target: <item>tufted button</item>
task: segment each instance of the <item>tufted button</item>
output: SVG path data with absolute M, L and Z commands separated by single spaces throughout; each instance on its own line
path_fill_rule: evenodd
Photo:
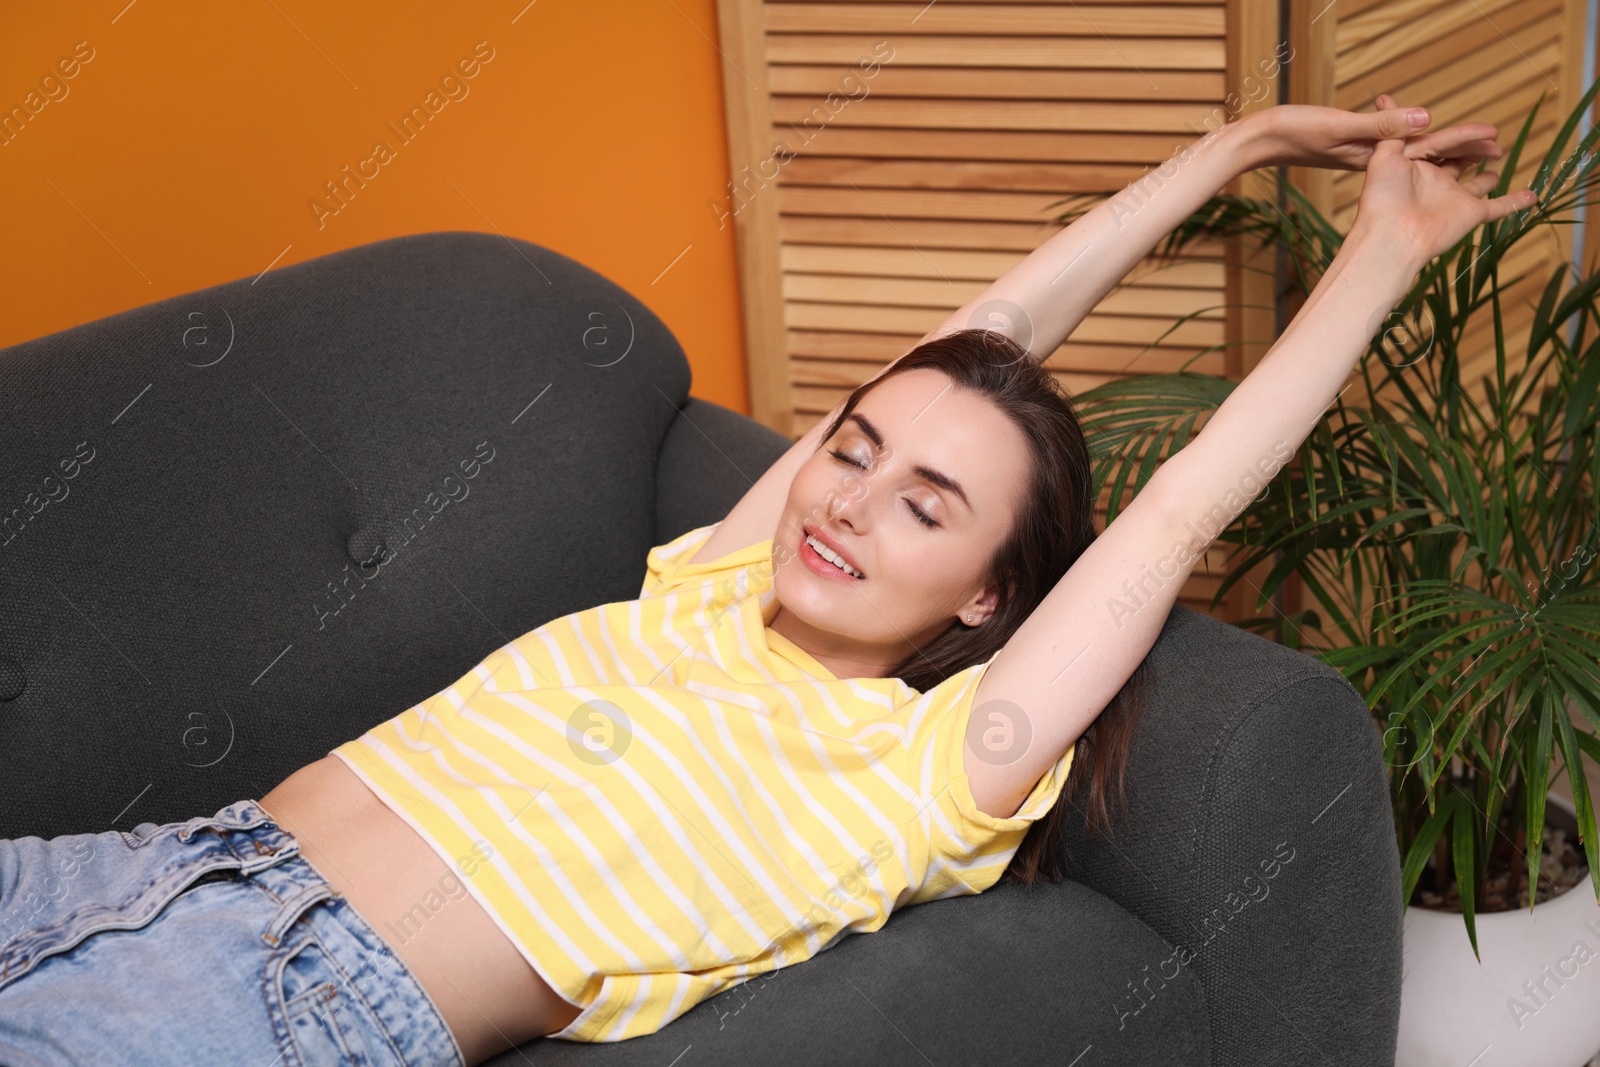
M 347 555 L 351 561 L 359 565 L 373 565 L 380 566 L 389 560 L 389 552 L 381 533 L 369 527 L 362 527 L 349 535 L 346 546 Z
M 14 700 L 24 691 L 26 684 L 26 675 L 20 662 L 8 656 L 0 656 L 0 703 Z

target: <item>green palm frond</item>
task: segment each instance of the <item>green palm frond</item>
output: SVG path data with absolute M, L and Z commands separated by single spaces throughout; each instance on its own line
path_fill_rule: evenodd
M 1575 210 L 1595 201 L 1599 131 L 1582 120 L 1600 90 L 1597 80 L 1570 114 L 1537 165 L 1535 207 L 1478 229 L 1423 269 L 1356 366 L 1368 399 L 1357 405 L 1337 398 L 1269 488 L 1215 539 L 1233 548 L 1212 605 L 1246 579 L 1256 583 L 1255 615 L 1238 625 L 1319 656 L 1363 692 L 1382 730 L 1407 902 L 1431 863 L 1441 895 L 1453 878 L 1472 945 L 1496 837 L 1522 831 L 1529 887 L 1537 887 L 1545 801 L 1556 756 L 1571 786 L 1594 891 L 1600 900 L 1600 846 L 1583 760 L 1600 762 L 1600 407 L 1600 276 L 1558 266 L 1537 291 L 1511 302 L 1516 278 L 1501 269 L 1512 249 L 1545 226 L 1571 225 Z M 1108 522 L 1139 492 L 1162 461 L 1183 448 L 1235 387 L 1226 378 L 1190 371 L 1116 379 L 1075 397 L 1096 464 L 1094 492 L 1110 490 Z M 1285 249 L 1290 290 L 1308 296 L 1344 237 L 1299 190 L 1276 173 L 1272 199 L 1219 194 L 1171 233 L 1158 254 L 1172 258 L 1199 241 L 1264 243 Z M 1537 103 L 1496 167 L 1502 176 L 1492 195 L 1504 195 L 1536 122 Z M 1494 370 L 1477 381 L 1463 380 L 1462 354 L 1492 335 Z M 1300 578 L 1309 606 L 1286 617 L 1271 600 L 1291 574 Z M 1071 221 L 1110 193 L 1074 196 L 1061 221 Z M 1529 325 L 1512 336 L 1506 323 L 1512 310 Z M 1173 321 L 1164 338 L 1200 312 Z

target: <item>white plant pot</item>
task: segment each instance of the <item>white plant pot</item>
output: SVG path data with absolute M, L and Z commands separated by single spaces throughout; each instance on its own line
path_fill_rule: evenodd
M 1474 957 L 1461 914 L 1407 907 L 1403 940 L 1403 981 L 1396 1067 L 1585 1067 L 1600 1050 L 1600 908 L 1588 877 L 1554 899 L 1541 896 L 1534 908 L 1475 915 L 1481 963 Z M 1571 804 L 1553 795 L 1547 803 L 1571 815 Z

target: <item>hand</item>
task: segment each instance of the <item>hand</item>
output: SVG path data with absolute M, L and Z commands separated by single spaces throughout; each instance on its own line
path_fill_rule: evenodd
M 1241 122 L 1254 122 L 1264 159 L 1258 166 L 1293 165 L 1348 170 L 1365 170 L 1379 138 L 1405 137 L 1404 155 L 1409 159 L 1458 160 L 1464 165 L 1502 157 L 1505 151 L 1494 141 L 1498 129 L 1491 124 L 1471 123 L 1423 133 L 1431 117 L 1424 108 L 1401 109 L 1387 93 L 1378 96 L 1374 113 L 1364 114 L 1331 107 L 1286 104 L 1270 107 L 1246 116 Z M 1408 112 L 1423 112 L 1422 125 L 1412 126 L 1407 121 Z
M 1461 181 L 1460 176 L 1470 161 L 1459 155 L 1446 155 L 1437 162 L 1408 154 L 1409 140 L 1397 137 L 1377 139 L 1366 167 L 1366 176 L 1351 237 L 1375 237 L 1399 245 L 1419 268 L 1452 247 L 1476 227 L 1528 209 L 1537 204 L 1537 195 L 1529 188 L 1485 200 L 1481 198 L 1499 182 L 1499 172 L 1485 170 Z M 1392 100 L 1379 97 L 1380 114 L 1399 114 Z

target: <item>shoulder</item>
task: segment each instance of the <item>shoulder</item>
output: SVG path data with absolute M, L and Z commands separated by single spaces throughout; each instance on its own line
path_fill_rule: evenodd
M 640 598 L 659 596 L 686 588 L 710 586 L 736 596 L 746 595 L 751 579 L 757 575 L 770 576 L 773 541 L 769 539 L 737 550 L 710 561 L 689 562 L 721 525 L 720 521 L 690 530 L 663 544 L 653 547 L 647 555 L 647 572 L 641 588 Z M 744 589 L 735 589 L 743 583 Z
M 1029 744 L 1028 723 L 1006 713 L 1002 702 L 993 701 L 974 707 L 981 680 L 996 656 L 955 673 L 914 699 L 920 703 L 912 720 L 912 752 L 918 788 L 928 805 L 933 824 L 935 851 L 948 856 L 985 854 L 998 847 L 1017 845 L 1032 823 L 1052 808 L 1065 781 L 1073 753 L 1071 749 L 1034 784 L 1013 817 L 997 817 L 982 810 L 972 795 L 966 763 L 966 739 L 973 726 L 985 734 L 985 752 L 994 752 L 996 759 L 1014 758 L 1013 753 Z

